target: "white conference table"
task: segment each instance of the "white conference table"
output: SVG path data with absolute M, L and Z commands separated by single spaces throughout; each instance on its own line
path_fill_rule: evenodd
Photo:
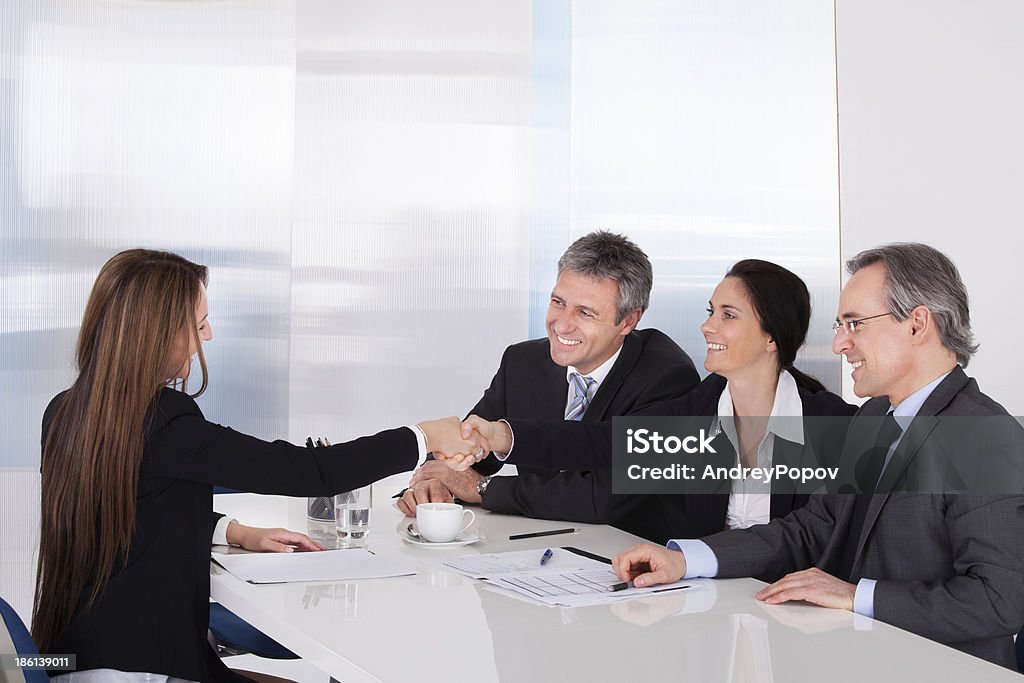
M 640 539 L 610 527 L 529 519 L 474 510 L 481 540 L 473 545 L 449 548 L 427 548 L 403 542 L 397 532 L 410 522 L 394 507 L 391 495 L 402 489 L 409 475 L 399 475 L 375 484 L 369 547 L 379 555 L 416 560 L 416 576 L 331 583 L 248 584 L 211 563 L 211 597 L 342 683 L 460 683 L 572 681 L 687 680 L 714 681 L 849 681 L 859 683 L 896 680 L 1020 681 L 1018 674 L 894 627 L 845 612 L 801 604 L 765 605 L 752 597 L 763 583 L 752 579 L 700 580 L 700 590 L 655 596 L 615 604 L 569 609 L 536 605 L 498 594 L 481 582 L 441 569 L 443 559 L 466 554 L 520 550 L 572 546 L 608 557 Z M 215 509 L 248 524 L 306 530 L 305 499 L 249 494 L 216 495 Z M 508 541 L 511 534 L 568 527 L 581 529 L 577 534 Z

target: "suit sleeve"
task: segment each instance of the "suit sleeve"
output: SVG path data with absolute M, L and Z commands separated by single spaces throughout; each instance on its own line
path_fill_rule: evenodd
M 812 495 L 807 505 L 767 524 L 724 531 L 701 539 L 712 549 L 718 561 L 718 578 L 757 577 L 767 580 L 774 580 L 792 572 L 812 567 L 822 555 L 835 527 L 835 497 L 822 495 Z
M 638 496 L 616 495 L 611 492 L 611 471 L 602 469 L 594 471 L 524 474 L 514 477 L 498 477 L 492 480 L 484 495 L 482 503 L 484 508 L 492 511 L 544 519 L 562 520 L 598 524 L 613 524 L 637 506 L 642 499 Z
M 515 449 L 506 461 L 512 464 L 551 470 L 577 470 L 608 469 L 612 468 L 612 421 L 592 423 L 558 420 L 514 419 L 507 419 L 515 438 Z
M 955 576 L 943 582 L 877 580 L 874 593 L 874 614 L 877 619 L 941 642 L 952 643 L 1008 636 L 1017 632 L 1024 620 L 1024 496 L 991 496 L 945 495 L 947 527 L 954 557 Z
M 211 518 L 209 530 L 209 535 L 212 540 L 217 524 L 225 515 L 211 510 Z
M 608 420 L 597 422 L 578 422 L 558 420 L 508 419 L 515 438 L 515 449 L 506 461 L 514 464 L 557 470 L 611 469 L 612 465 L 612 422 Z M 673 403 L 697 385 L 699 377 L 689 361 L 672 364 L 646 387 L 642 397 L 626 414 L 631 416 L 646 415 L 656 416 L 677 414 Z
M 503 355 L 500 365 L 489 386 L 482 397 L 467 415 L 476 415 L 489 421 L 497 420 L 505 417 L 506 413 L 506 368 L 509 352 L 507 348 Z M 501 469 L 504 464 L 491 454 L 486 459 L 474 465 L 473 469 L 485 476 L 492 475 Z
M 399 428 L 325 448 L 309 449 L 281 441 L 268 442 L 204 420 L 196 407 L 196 412 L 177 415 L 148 439 L 143 465 L 151 476 L 194 481 L 258 493 L 300 496 L 324 496 L 364 486 L 386 476 L 412 469 L 418 461 L 416 438 L 411 429 Z

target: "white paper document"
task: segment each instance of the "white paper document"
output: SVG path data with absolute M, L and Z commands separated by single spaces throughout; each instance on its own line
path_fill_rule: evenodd
M 540 562 L 544 550 L 512 551 L 508 552 L 461 556 L 444 562 L 445 566 L 472 578 L 483 579 L 490 579 L 506 574 L 521 572 L 530 572 L 540 574 L 551 574 L 571 570 L 607 568 L 607 563 L 585 557 L 562 548 L 552 548 L 552 557 L 541 567 Z
M 611 569 L 592 569 L 543 574 L 529 572 L 506 575 L 489 580 L 490 584 L 499 589 L 513 592 L 546 605 L 576 607 L 612 603 L 658 593 L 675 593 L 697 588 L 689 583 L 679 582 L 640 589 L 631 587 L 623 590 L 611 592 L 608 588 L 621 582 Z
M 362 548 L 313 552 L 232 554 L 213 554 L 213 560 L 232 574 L 250 583 L 258 584 L 312 581 L 338 581 L 401 576 L 416 574 L 415 563 L 398 561 L 376 555 Z
M 554 548 L 552 556 L 544 565 L 540 565 L 541 550 L 520 551 L 463 556 L 445 562 L 444 566 L 474 578 L 485 580 L 495 589 L 547 605 L 575 607 L 616 602 L 650 594 L 679 592 L 696 587 L 684 581 L 641 589 L 631 587 L 624 590 L 610 591 L 610 587 L 621 582 L 607 563 L 586 557 L 562 548 Z

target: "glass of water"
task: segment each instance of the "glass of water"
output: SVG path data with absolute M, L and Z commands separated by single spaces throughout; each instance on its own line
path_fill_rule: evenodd
M 336 495 L 334 499 L 335 505 L 335 522 L 338 538 L 342 547 L 356 547 L 365 545 L 369 531 L 370 511 L 372 504 L 372 489 L 369 485 L 364 487 Z

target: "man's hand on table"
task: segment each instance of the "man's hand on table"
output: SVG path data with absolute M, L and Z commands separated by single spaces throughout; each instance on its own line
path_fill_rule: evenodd
M 635 587 L 641 588 L 659 584 L 673 583 L 683 578 L 686 570 L 686 562 L 683 553 L 660 546 L 649 544 L 639 544 L 620 553 L 613 558 L 613 568 L 617 576 L 623 581 L 632 581 Z
M 407 516 L 415 516 L 417 504 L 434 502 L 449 503 L 454 501 L 453 495 L 441 481 L 434 479 L 419 482 L 416 486 L 411 483 L 396 504 L 400 511 Z
M 833 576 L 817 568 L 813 568 L 791 573 L 755 594 L 756 598 L 770 604 L 777 604 L 794 600 L 800 600 L 824 607 L 853 611 L 856 586 Z

